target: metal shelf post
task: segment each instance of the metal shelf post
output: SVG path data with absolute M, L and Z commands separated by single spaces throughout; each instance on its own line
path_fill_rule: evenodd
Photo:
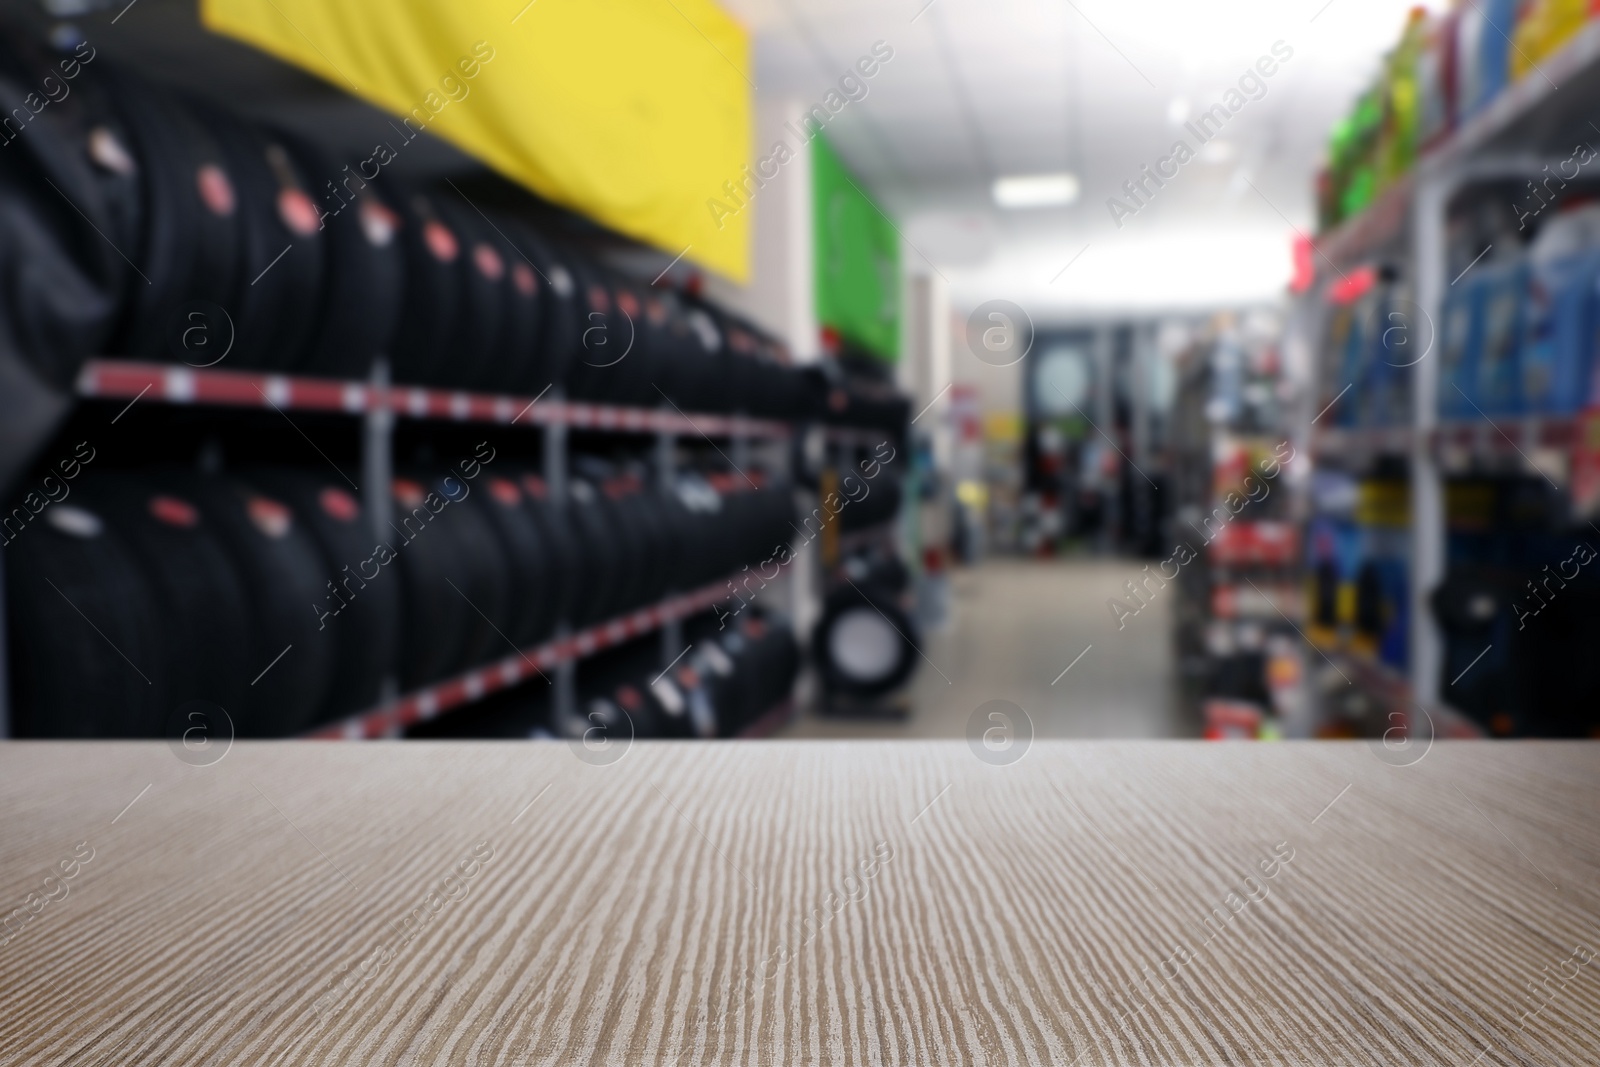
M 369 403 L 363 413 L 362 459 L 361 463 L 363 483 L 366 487 L 363 494 L 373 536 L 382 541 L 387 537 L 392 520 L 392 502 L 390 489 L 393 470 L 393 438 L 394 414 L 389 403 Z M 374 397 L 387 397 L 390 384 L 390 374 L 387 361 L 381 358 L 374 361 L 367 384 Z
M 555 508 L 564 509 L 569 506 L 568 485 L 569 481 L 568 428 L 564 422 L 556 421 L 543 425 L 543 466 L 548 498 Z M 553 688 L 554 714 L 558 722 L 576 717 L 576 658 L 568 657 L 556 666 Z M 561 644 L 571 638 L 572 631 L 570 620 L 563 619 L 558 624 L 555 634 L 556 641 Z M 564 397 L 564 391 L 558 387 L 550 390 L 552 404 L 560 404 Z
M 655 470 L 658 489 L 663 495 L 675 492 L 677 435 L 670 431 L 662 431 L 657 434 L 655 448 Z M 663 671 L 667 670 L 683 652 L 683 627 L 681 619 L 675 617 L 665 622 L 660 631 L 660 660 Z M 668 590 L 669 598 L 679 590 Z

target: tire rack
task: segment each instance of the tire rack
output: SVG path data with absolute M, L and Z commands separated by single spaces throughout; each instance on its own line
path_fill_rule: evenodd
M 654 435 L 658 485 L 673 484 L 678 437 L 728 438 L 732 461 L 741 468 L 749 463 L 753 441 L 786 442 L 800 429 L 785 422 L 719 414 L 686 414 L 674 409 L 647 409 L 568 401 L 554 388 L 534 397 L 474 393 L 390 384 L 386 365 L 380 360 L 367 381 L 347 381 L 103 359 L 86 362 L 77 381 L 78 396 L 88 399 L 144 401 L 183 405 L 259 408 L 339 413 L 362 418 L 363 503 L 380 537 L 390 517 L 389 495 L 381 489 L 392 481 L 392 430 L 396 417 L 539 427 L 542 431 L 544 472 L 554 501 L 566 499 L 570 429 Z M 662 635 L 662 667 L 670 666 L 682 646 L 682 620 L 726 598 L 726 582 L 679 594 L 573 634 L 563 623 L 551 641 L 382 703 L 378 707 L 317 729 L 306 736 L 325 739 L 397 737 L 406 726 L 438 716 L 552 668 L 556 712 L 576 714 L 576 663 L 594 653 L 657 630 Z M 0 737 L 10 736 L 4 605 L 0 596 Z M 785 699 L 745 730 L 747 736 L 768 735 L 788 720 L 793 701 Z M 828 435 L 849 441 L 862 431 L 836 429 Z
M 1446 228 L 1449 203 L 1457 193 L 1485 180 L 1539 178 L 1545 165 L 1555 166 L 1568 146 L 1593 134 L 1580 103 L 1600 93 L 1600 21 L 1591 21 L 1526 77 L 1507 86 L 1490 104 L 1450 133 L 1444 141 L 1423 151 L 1412 168 L 1356 216 L 1314 239 L 1316 280 L 1291 317 L 1292 342 L 1320 359 L 1328 283 L 1347 269 L 1389 254 L 1403 261 L 1414 286 L 1412 298 L 1427 320 L 1438 323 L 1446 290 L 1454 283 L 1446 270 Z M 1415 707 L 1454 726 L 1472 728 L 1469 720 L 1449 708 L 1439 687 L 1444 644 L 1429 614 L 1428 593 L 1443 578 L 1445 567 L 1444 479 L 1447 473 L 1475 460 L 1499 462 L 1528 442 L 1570 449 L 1588 427 L 1582 419 L 1496 418 L 1494 426 L 1440 421 L 1437 414 L 1438 360 L 1422 358 L 1415 366 L 1410 424 L 1398 427 L 1316 428 L 1305 422 L 1314 457 L 1338 454 L 1361 463 L 1384 451 L 1406 459 L 1412 484 L 1409 591 L 1411 613 L 1410 660 L 1405 689 L 1379 683 L 1378 694 L 1404 695 L 1395 713 L 1409 717 Z

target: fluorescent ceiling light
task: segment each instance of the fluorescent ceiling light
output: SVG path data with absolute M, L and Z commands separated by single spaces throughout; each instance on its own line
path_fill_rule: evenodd
M 1079 182 L 1075 174 L 1068 173 L 1025 175 L 1000 178 L 993 183 L 993 198 L 999 207 L 1011 209 L 1058 206 L 1073 203 L 1079 196 Z

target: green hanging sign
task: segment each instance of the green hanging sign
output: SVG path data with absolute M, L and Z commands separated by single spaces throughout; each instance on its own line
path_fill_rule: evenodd
M 815 300 L 818 325 L 835 330 L 844 341 L 890 363 L 898 362 L 901 285 L 899 235 L 888 218 L 861 189 L 821 135 L 814 137 L 812 158 L 815 246 Z

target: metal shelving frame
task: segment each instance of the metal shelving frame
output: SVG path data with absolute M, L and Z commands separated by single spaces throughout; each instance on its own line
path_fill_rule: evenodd
M 681 438 L 724 439 L 733 463 L 742 470 L 750 465 L 756 444 L 782 446 L 805 428 L 780 421 L 721 414 L 686 414 L 672 407 L 649 409 L 567 401 L 558 388 L 535 397 L 487 394 L 391 384 L 386 363 L 378 360 L 366 381 L 348 381 L 97 358 L 86 363 L 76 383 L 79 397 L 229 408 L 260 408 L 342 414 L 360 418 L 364 507 L 379 538 L 387 529 L 393 505 L 383 488 L 392 482 L 394 426 L 399 418 L 525 426 L 541 431 L 544 475 L 553 501 L 565 502 L 570 468 L 569 439 L 571 429 L 654 436 L 653 458 L 658 486 L 674 486 Z M 564 621 L 548 642 L 411 693 L 401 694 L 390 679 L 377 707 L 316 729 L 308 736 L 326 738 L 395 737 L 407 726 L 463 706 L 550 668 L 556 714 L 576 715 L 576 664 L 592 654 L 655 630 L 661 634 L 661 664 L 666 669 L 682 651 L 682 619 L 727 598 L 726 582 L 678 593 L 577 633 Z M 0 737 L 11 736 L 2 574 L 0 570 Z M 844 446 L 870 435 L 850 428 L 829 428 L 826 436 Z M 763 734 L 777 728 L 778 715 L 793 704 L 785 701 L 755 724 Z M 787 447 L 771 447 L 766 458 L 781 465 L 790 457 Z
M 1419 159 L 1412 171 L 1380 195 L 1364 212 L 1314 241 L 1318 283 L 1306 296 L 1316 311 L 1326 307 L 1326 286 L 1352 268 L 1386 255 L 1407 262 L 1414 286 L 1412 296 L 1435 337 L 1444 298 L 1453 281 L 1446 276 L 1446 219 L 1453 198 L 1474 183 L 1539 176 L 1575 143 L 1600 140 L 1583 105 L 1600 95 L 1600 22 L 1591 22 L 1564 46 Z M 1451 715 L 1438 686 L 1444 646 L 1428 609 L 1428 593 L 1442 579 L 1446 562 L 1441 441 L 1457 447 L 1496 449 L 1504 431 L 1486 419 L 1482 430 L 1440 425 L 1437 418 L 1438 360 L 1424 357 L 1413 366 L 1411 425 L 1338 430 L 1326 429 L 1312 438 L 1312 455 L 1340 452 L 1359 461 L 1383 451 L 1405 456 L 1411 472 L 1410 649 L 1407 704 Z M 1296 340 L 1315 354 L 1320 347 L 1323 314 L 1292 314 L 1290 329 L 1304 331 Z M 1521 427 L 1520 433 L 1571 440 L 1571 430 L 1548 431 L 1536 425 Z

